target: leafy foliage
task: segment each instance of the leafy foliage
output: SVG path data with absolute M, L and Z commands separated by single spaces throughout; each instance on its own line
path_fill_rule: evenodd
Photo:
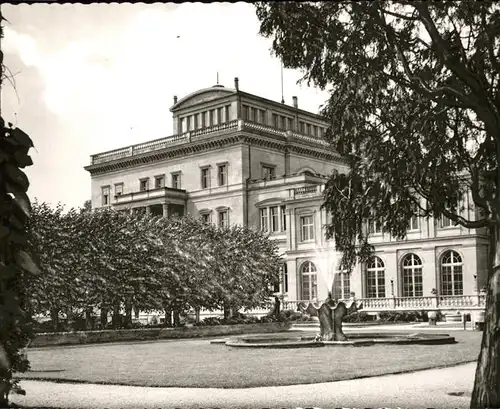
M 330 121 L 327 138 L 345 158 L 350 170 L 348 174 L 333 173 L 326 187 L 324 206 L 333 217 L 326 234 L 335 238 L 337 249 L 343 252 L 343 264 L 350 269 L 357 260 L 365 261 L 372 252 L 367 224 L 381 222 L 384 230 L 396 238 L 404 238 L 410 217 L 447 217 L 457 224 L 472 229 L 484 228 L 491 236 L 491 271 L 487 293 L 486 324 L 471 405 L 475 408 L 500 407 L 500 330 L 500 176 L 500 7 L 497 2 L 438 2 L 376 1 L 369 2 L 264 2 L 255 4 L 262 35 L 273 38 L 273 50 L 287 68 L 301 68 L 305 73 L 303 79 L 329 91 L 331 96 L 321 111 Z
M 279 262 L 276 245 L 264 234 L 236 226 L 225 229 L 188 217 L 171 219 L 108 209 L 91 212 L 72 210 L 65 213 L 60 205 L 53 209 L 48 204 L 35 202 L 30 223 L 30 254 L 40 259 L 40 267 L 43 272 L 29 287 L 32 295 L 31 309 L 34 313 L 45 314 L 50 311 L 55 331 L 59 328 L 58 318 L 61 311 L 68 317 L 98 310 L 120 314 L 124 308 L 130 325 L 132 308 L 148 311 L 159 310 L 183 312 L 192 309 L 217 309 L 229 306 L 235 311 L 241 308 L 248 309 L 268 305 L 271 284 L 279 280 Z

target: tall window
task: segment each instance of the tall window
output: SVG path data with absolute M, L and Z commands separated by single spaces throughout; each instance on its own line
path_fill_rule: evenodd
M 120 184 L 115 184 L 115 196 L 121 196 L 123 193 L 123 183 L 118 183 Z
M 373 234 L 378 234 L 382 233 L 382 226 L 381 222 L 376 220 L 372 220 L 369 225 L 370 233 Z
M 301 241 L 306 241 L 313 240 L 314 236 L 313 235 L 313 216 L 311 215 L 307 215 L 309 216 L 304 216 L 300 217 L 301 237 Z
M 267 180 L 270 180 L 275 179 L 276 175 L 275 171 L 275 167 L 271 166 L 267 166 L 263 165 L 262 168 L 262 177 Z
M 157 189 L 165 187 L 165 177 L 163 176 L 156 176 L 155 179 L 155 188 Z
M 311 261 L 307 261 L 302 264 L 300 271 L 301 273 L 301 288 L 302 292 L 301 297 L 302 300 L 311 301 L 317 299 L 317 272 L 316 267 Z
M 172 176 L 172 188 L 176 189 L 180 189 L 181 187 L 181 174 L 179 173 L 172 173 L 171 178 Z
M 226 106 L 225 107 L 225 122 L 229 122 L 230 118 L 230 106 L 228 105 Z
M 283 277 L 282 275 L 283 288 L 283 292 L 286 293 L 288 292 L 288 280 L 287 265 L 285 262 L 283 265 L 282 271 Z
M 305 132 L 305 123 L 301 121 L 299 123 L 299 129 L 300 133 L 304 134 Z
M 228 211 L 226 210 L 222 211 L 220 211 L 218 212 L 219 220 L 219 226 L 224 228 L 227 227 L 228 227 L 229 223 Z
M 414 297 L 423 296 L 422 262 L 418 256 L 414 254 L 409 254 L 404 257 L 402 264 L 403 293 L 403 297 Z
M 410 220 L 409 221 L 408 230 L 410 231 L 414 231 L 419 230 L 419 220 L 418 216 L 412 216 Z
M 463 295 L 463 264 L 461 256 L 457 252 L 450 250 L 443 255 L 441 259 L 441 295 Z
M 215 125 L 215 110 L 213 109 L 209 111 L 209 126 L 211 126 Z
M 260 218 L 260 226 L 261 230 L 266 231 L 268 231 L 268 219 L 267 208 L 262 208 L 259 210 Z
M 200 214 L 200 219 L 205 223 L 210 223 L 211 219 L 210 214 L 209 212 L 205 212 Z
M 188 131 L 192 130 L 192 125 L 191 116 L 188 116 L 187 118 L 186 116 L 187 130 Z
M 227 185 L 227 164 L 220 164 L 222 165 L 218 165 L 218 180 L 219 186 L 222 186 Z
M 102 187 L 102 206 L 106 206 L 110 205 L 110 187 L 108 186 L 104 187 Z
M 293 128 L 293 120 L 292 118 L 288 118 L 287 121 L 287 127 L 286 129 L 288 130 L 292 130 Z
M 286 223 L 286 206 L 284 205 L 282 205 L 280 210 L 281 212 L 281 229 L 282 231 L 286 231 L 287 228 Z
M 251 108 L 251 121 L 257 123 L 258 119 L 258 109 L 256 108 Z
M 276 114 L 272 114 L 273 122 L 273 124 L 274 128 L 278 129 L 279 127 L 279 116 Z
M 286 130 L 287 118 L 283 116 L 280 117 L 281 121 L 280 123 L 281 127 L 282 130 Z
M 199 123 L 199 116 L 200 115 L 197 114 L 193 115 L 193 123 L 194 121 L 193 128 L 194 130 L 198 129 Z
M 367 298 L 385 298 L 385 267 L 383 261 L 379 257 L 373 256 L 370 260 L 367 266 L 366 282 L 367 286 Z
M 140 191 L 145 191 L 149 190 L 149 179 L 141 179 L 140 182 Z
M 202 168 L 201 171 L 201 185 L 202 189 L 207 189 L 209 186 L 209 168 Z
M 334 299 L 350 299 L 350 276 L 349 271 L 341 266 L 340 265 L 335 274 L 334 278 L 333 293 Z
M 454 227 L 455 225 L 455 224 L 452 220 L 447 217 L 443 215 L 442 215 L 440 219 L 440 226 L 441 228 Z
M 273 206 L 271 207 L 270 208 L 270 212 L 271 230 L 272 232 L 276 232 L 279 231 L 279 217 L 278 206 Z
M 264 110 L 259 110 L 259 121 L 261 124 L 265 124 L 267 123 L 266 118 L 266 111 Z
M 223 119 L 223 108 L 221 107 L 217 109 L 217 116 L 218 124 L 220 124 L 224 122 Z
M 250 110 L 249 106 L 245 105 L 243 105 L 242 108 L 242 114 L 243 118 L 242 119 L 246 121 L 250 120 Z

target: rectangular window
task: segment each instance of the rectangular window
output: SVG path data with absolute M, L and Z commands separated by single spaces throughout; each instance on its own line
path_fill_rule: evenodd
M 301 121 L 300 123 L 299 121 L 299 129 L 300 133 L 304 134 L 305 132 L 305 123 Z
M 280 122 L 281 128 L 282 130 L 286 130 L 287 122 L 287 118 L 283 116 L 280 117 L 281 121 L 281 124 Z
M 201 170 L 201 185 L 202 189 L 205 189 L 209 187 L 209 168 L 204 168 L 202 169 Z
M 186 124 L 187 131 L 190 131 L 191 129 L 191 117 L 189 116 L 187 117 L 186 118 L 186 123 L 187 125 Z
M 382 233 L 382 226 L 380 222 L 381 221 L 371 221 L 369 225 L 370 233 L 373 234 L 378 234 Z
M 259 110 L 259 122 L 264 125 L 267 124 L 266 117 L 266 111 L 264 110 Z
M 307 216 L 303 216 L 300 218 L 301 234 L 301 241 L 309 241 L 314 239 L 313 232 L 313 217 L 314 216 L 311 215 Z
M 260 229 L 264 231 L 268 231 L 268 217 L 267 208 L 263 208 L 259 210 L 260 218 Z
M 318 135 L 318 127 L 315 125 L 313 125 L 312 128 L 312 132 L 314 137 L 317 137 Z
M 284 205 L 282 205 L 280 211 L 281 209 L 281 229 L 282 231 L 286 231 L 287 227 L 286 224 L 286 206 Z
M 156 176 L 155 179 L 155 188 L 157 189 L 165 187 L 165 177 L 163 176 Z
M 286 293 L 288 292 L 288 278 L 287 269 L 287 265 L 285 262 L 283 265 L 283 292 Z
M 455 225 L 455 223 L 450 219 L 443 215 L 442 215 L 440 219 L 440 226 L 441 228 L 454 227 Z
M 213 109 L 209 111 L 209 126 L 211 126 L 215 125 L 215 109 L 214 111 Z
M 193 117 L 193 123 L 194 121 L 193 128 L 194 130 L 198 129 L 198 125 L 199 123 L 198 118 L 198 114 L 195 114 Z
M 219 226 L 223 228 L 229 227 L 228 226 L 229 222 L 228 217 L 228 211 L 226 210 L 224 211 L 220 211 L 219 214 Z
M 310 124 L 306 124 L 306 135 L 310 135 L 311 133 L 311 126 Z
M 121 196 L 123 193 L 123 183 L 119 183 L 121 184 L 115 184 L 115 196 Z
M 289 130 L 293 130 L 293 120 L 292 118 L 288 118 L 287 121 L 287 128 L 285 129 Z
M 201 114 L 201 121 L 200 119 L 201 124 L 201 128 L 207 127 L 206 126 L 206 122 L 207 114 L 208 113 L 204 112 L 202 113 Z
M 412 216 L 409 222 L 408 230 L 412 231 L 419 230 L 419 220 L 418 216 Z
M 222 165 L 218 165 L 218 178 L 219 186 L 222 186 L 227 185 L 227 164 L 220 164 Z
M 275 179 L 276 175 L 275 171 L 275 167 L 269 166 L 264 166 L 266 165 L 262 166 L 262 177 L 267 180 L 270 180 Z
M 256 108 L 251 108 L 251 113 L 252 117 L 251 118 L 252 122 L 253 122 L 257 123 L 258 121 L 258 109 Z
M 225 107 L 225 122 L 229 122 L 230 120 L 230 106 L 228 105 L 226 106 Z
M 210 221 L 210 213 L 204 213 L 200 215 L 200 220 L 201 218 L 202 222 L 206 223 L 210 223 L 211 219 Z
M 278 129 L 279 127 L 279 118 L 277 114 L 272 114 L 273 122 L 273 124 L 274 128 Z
M 271 226 L 271 230 L 272 232 L 276 232 L 279 231 L 279 215 L 278 206 L 272 206 L 274 207 L 270 207 Z
M 102 206 L 106 206 L 110 205 L 110 187 L 108 186 L 104 187 L 102 187 Z
M 141 179 L 140 182 L 140 191 L 145 191 L 149 190 L 149 178 L 147 179 Z
M 181 187 L 181 177 L 180 173 L 172 173 L 171 178 L 172 176 L 172 188 L 176 189 L 180 189 Z
M 217 109 L 217 116 L 218 124 L 220 124 L 224 122 L 223 119 L 223 108 L 221 107 Z
M 242 107 L 242 114 L 243 118 L 241 118 L 245 121 L 247 121 L 250 119 L 249 106 L 245 105 L 244 105 Z
M 186 126 L 186 122 L 185 118 L 180 118 L 180 133 L 183 133 L 187 131 Z

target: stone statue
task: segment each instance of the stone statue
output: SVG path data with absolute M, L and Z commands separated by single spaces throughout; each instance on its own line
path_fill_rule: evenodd
M 331 297 L 331 293 L 329 293 L 328 297 L 322 305 L 319 308 L 310 303 L 306 308 L 305 303 L 301 302 L 298 305 L 298 310 L 311 316 L 315 316 L 319 318 L 321 334 L 320 335 L 322 341 L 343 341 L 348 340 L 342 330 L 342 319 L 346 316 L 354 313 L 363 308 L 362 303 L 358 306 L 353 299 L 349 306 L 348 306 L 343 302 L 336 303 Z

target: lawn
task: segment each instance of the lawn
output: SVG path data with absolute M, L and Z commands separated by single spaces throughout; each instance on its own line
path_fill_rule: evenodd
M 477 359 L 482 333 L 470 331 L 448 331 L 458 343 L 443 345 L 376 345 L 364 347 L 327 347 L 307 349 L 242 349 L 230 348 L 222 344 L 210 344 L 209 340 L 187 340 L 110 344 L 99 344 L 80 346 L 31 349 L 28 354 L 33 369 L 25 374 L 20 374 L 21 378 L 148 386 L 234 388 L 302 384 L 334 381 L 431 368 L 468 362 Z

